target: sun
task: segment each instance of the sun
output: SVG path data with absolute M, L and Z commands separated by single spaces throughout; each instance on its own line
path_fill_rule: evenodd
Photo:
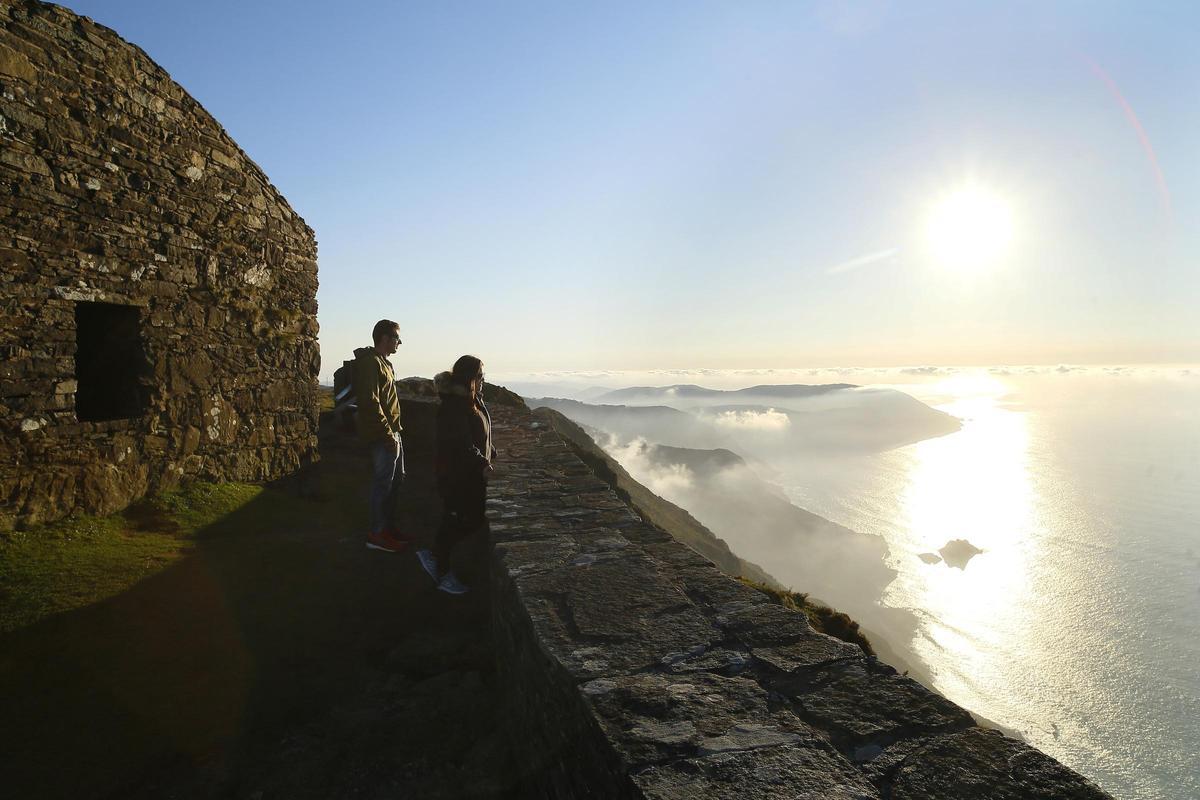
M 941 266 L 954 270 L 975 271 L 989 267 L 998 262 L 1008 249 L 1013 237 L 1013 221 L 1010 206 L 999 193 L 978 184 L 968 184 L 949 191 L 934 203 L 927 219 L 926 230 L 927 242 L 933 257 Z

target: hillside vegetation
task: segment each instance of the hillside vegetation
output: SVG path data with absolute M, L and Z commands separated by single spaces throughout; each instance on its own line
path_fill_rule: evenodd
M 806 594 L 781 589 L 744 578 L 738 578 L 745 584 L 761 592 L 775 603 L 792 610 L 804 613 L 814 629 L 850 643 L 858 645 L 867 656 L 876 656 L 875 650 L 857 622 L 844 613 L 812 600 Z

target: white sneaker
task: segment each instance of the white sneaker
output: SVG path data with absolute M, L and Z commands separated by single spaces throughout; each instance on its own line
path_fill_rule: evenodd
M 460 595 L 469 591 L 469 587 L 461 583 L 453 572 L 448 572 L 440 581 L 437 588 L 441 591 L 455 595 Z
M 439 580 L 438 576 L 436 559 L 430 550 L 426 549 L 416 550 L 416 555 L 422 567 L 435 582 Z

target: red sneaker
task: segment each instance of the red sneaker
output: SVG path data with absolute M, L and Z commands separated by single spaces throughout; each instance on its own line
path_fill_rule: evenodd
M 390 531 L 384 530 L 382 531 L 369 533 L 367 537 L 366 546 L 369 549 L 381 550 L 387 552 L 396 552 L 403 549 L 408 543 L 396 539 L 391 535 Z
M 416 544 L 416 539 L 413 535 L 403 531 L 398 528 L 391 528 L 386 531 L 387 535 L 395 542 L 401 543 L 406 546 L 410 546 Z

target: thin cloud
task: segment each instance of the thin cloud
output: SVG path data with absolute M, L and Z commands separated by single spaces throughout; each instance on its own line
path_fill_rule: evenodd
M 633 478 L 655 493 L 673 502 L 679 503 L 686 493 L 695 488 L 694 476 L 690 468 L 683 464 L 673 464 L 661 465 L 655 464 L 649 456 L 650 444 L 643 437 L 637 437 L 625 445 L 621 445 L 617 436 L 609 434 L 601 444 L 602 448 L 627 470 Z
M 856 269 L 870 264 L 889 260 L 900 254 L 900 248 L 890 248 L 861 256 L 845 262 L 841 263 L 829 268 L 825 272 L 830 275 L 841 273 Z
M 740 411 L 725 411 L 715 416 L 713 420 L 715 424 L 721 427 L 743 430 L 758 430 L 779 431 L 786 430 L 790 425 L 789 416 L 772 408 L 762 412 L 752 410 Z

